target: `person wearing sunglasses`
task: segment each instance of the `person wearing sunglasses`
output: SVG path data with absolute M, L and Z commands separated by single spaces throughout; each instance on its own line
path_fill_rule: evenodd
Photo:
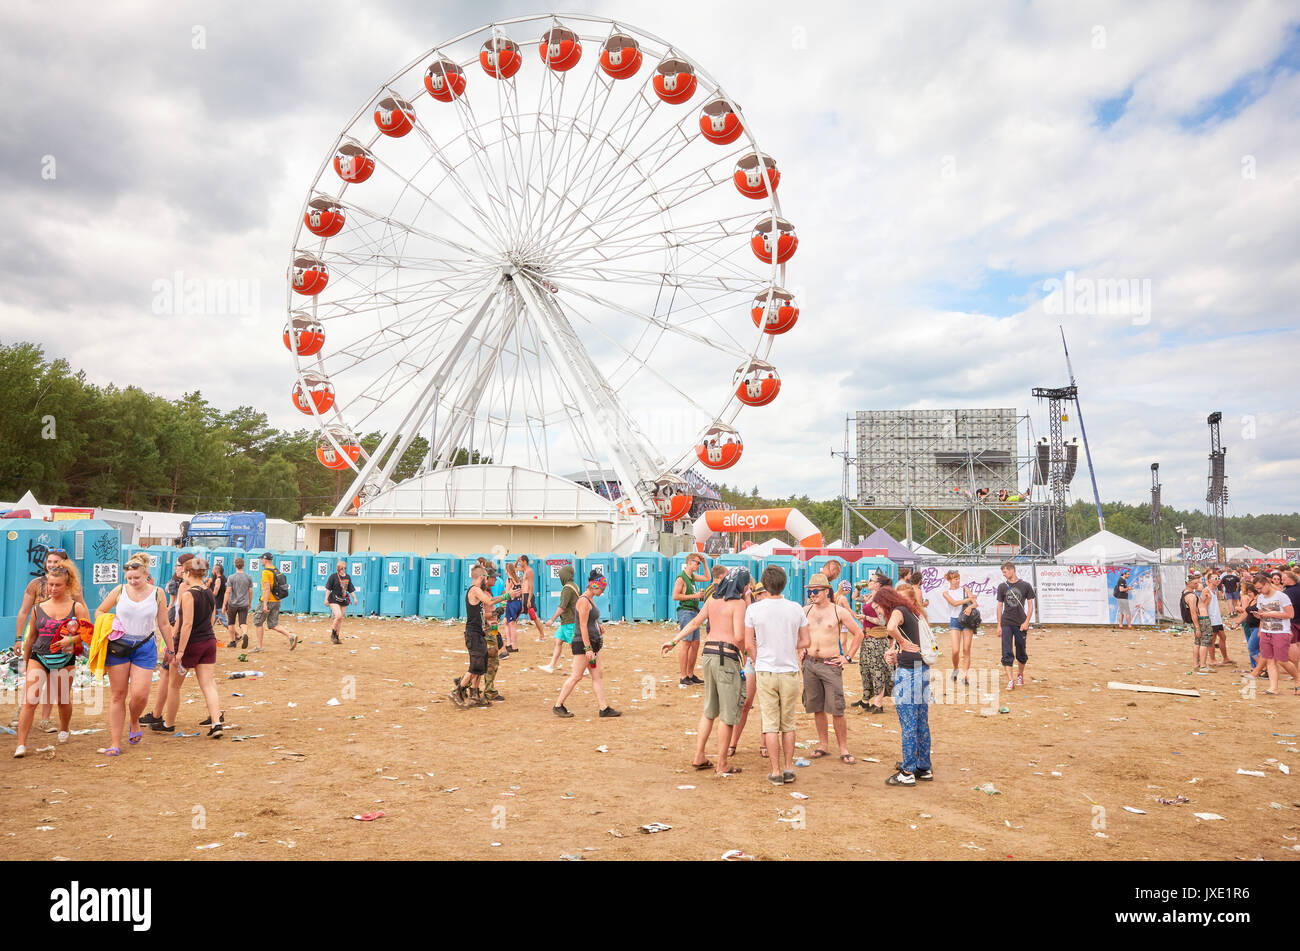
M 849 656 L 856 654 L 864 636 L 863 631 L 852 611 L 841 608 L 831 598 L 831 585 L 825 574 L 817 573 L 812 576 L 807 587 L 809 603 L 805 610 L 810 632 L 810 644 L 802 657 L 803 701 L 806 712 L 813 713 L 818 735 L 818 743 L 812 754 L 813 758 L 828 757 L 829 733 L 828 716 L 833 719 L 840 760 L 849 766 L 857 762 L 848 750 L 846 708 L 843 684 L 843 668 Z M 850 647 L 845 652 L 841 638 L 841 627 L 852 637 Z
M 585 674 L 590 673 L 593 691 L 599 706 L 599 717 L 604 718 L 620 717 L 622 713 L 606 703 L 603 686 L 604 667 L 601 658 L 604 631 L 600 621 L 600 611 L 594 600 L 606 591 L 607 581 L 597 568 L 589 574 L 587 589 L 579 598 L 575 607 L 576 622 L 571 644 L 573 663 L 572 672 L 562 687 L 553 710 L 561 719 L 575 716 L 565 708 L 565 701 Z
M 71 568 L 75 575 L 76 569 L 66 550 L 61 548 L 49 548 L 43 560 L 42 572 L 27 584 L 17 619 L 16 628 L 15 650 L 19 650 L 27 633 L 34 606 L 48 597 L 46 580 L 49 574 L 55 567 Z M 42 689 L 41 704 L 41 719 L 37 727 L 38 731 L 44 733 L 54 731 L 50 720 L 52 707 L 47 687 Z M 72 589 L 74 602 L 85 605 L 79 584 Z

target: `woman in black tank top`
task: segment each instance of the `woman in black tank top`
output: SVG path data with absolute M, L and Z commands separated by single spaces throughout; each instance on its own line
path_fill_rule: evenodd
M 600 596 L 606 589 L 606 580 L 599 572 L 592 570 L 586 590 L 578 600 L 575 608 L 576 620 L 572 643 L 573 667 L 570 675 L 562 687 L 553 711 L 558 716 L 570 719 L 573 715 L 563 704 L 585 674 L 589 672 L 591 676 L 592 689 L 599 703 L 599 717 L 619 717 L 621 713 L 605 702 L 603 686 L 603 666 L 601 658 L 601 650 L 603 643 L 599 621 L 599 611 L 594 602 L 594 598 Z
M 211 725 L 208 735 L 219 739 L 222 734 L 224 715 L 221 711 L 215 681 L 216 639 L 212 623 L 215 612 L 215 602 L 212 592 L 202 584 L 208 568 L 206 561 L 199 555 L 188 562 L 184 570 L 184 585 L 179 598 L 177 616 L 178 627 L 177 644 L 178 663 L 173 664 L 167 705 L 162 723 L 150 724 L 153 730 L 173 733 L 180 700 L 180 689 L 188 673 L 193 670 L 207 706 L 210 717 L 200 725 Z

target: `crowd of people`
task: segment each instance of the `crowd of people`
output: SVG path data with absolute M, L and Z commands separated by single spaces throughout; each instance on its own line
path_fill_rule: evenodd
M 758 755 L 768 760 L 767 781 L 777 786 L 795 782 L 795 716 L 812 713 L 818 737 L 809 755 L 852 766 L 844 682 L 845 667 L 858 664 L 862 696 L 854 705 L 870 715 L 884 714 L 888 696 L 900 726 L 901 756 L 886 784 L 905 787 L 933 779 L 929 717 L 931 672 L 939 657 L 919 570 L 903 568 L 896 583 L 879 571 L 855 586 L 841 578 L 843 565 L 831 558 L 809 579 L 802 600 L 787 597 L 787 573 L 771 565 L 755 580 L 746 567 L 717 565 L 706 575 L 702 555 L 690 554 L 672 587 L 678 630 L 660 652 L 678 651 L 677 684 L 704 688 L 692 767 L 728 777 L 743 772 L 734 761 L 751 711 L 757 705 L 761 736 Z M 38 707 L 44 708 L 40 729 L 55 733 L 49 714 L 58 707 L 57 742 L 71 737 L 73 664 L 89 643 L 91 667 L 105 673 L 109 686 L 107 757 L 141 743 L 145 730 L 173 734 L 185 681 L 193 671 L 207 714 L 208 737 L 221 738 L 226 723 L 216 687 L 217 626 L 226 626 L 226 646 L 261 652 L 265 628 L 285 637 L 291 652 L 301 639 L 280 625 L 280 589 L 270 552 L 260 556 L 259 600 L 252 606 L 253 581 L 240 557 L 229 574 L 194 553 L 182 554 L 166 587 L 157 586 L 143 552 L 127 561 L 122 579 L 92 612 L 83 597 L 77 569 L 65 551 L 54 549 L 26 590 L 16 627 L 25 671 L 14 757 L 24 757 Z M 477 559 L 465 595 L 467 671 L 454 679 L 451 698 L 459 707 L 490 707 L 505 700 L 496 683 L 501 661 L 519 652 L 519 625 L 531 623 L 540 641 L 552 641 L 551 660 L 537 669 L 555 674 L 566 646 L 573 661 L 552 708 L 558 718 L 574 717 L 565 704 L 587 676 L 600 718 L 620 717 L 605 694 L 604 629 L 597 601 L 606 591 L 606 579 L 597 567 L 580 587 L 571 564 L 558 567 L 560 591 L 549 637 L 536 611 L 537 575 L 526 555 L 499 568 L 490 558 Z M 1266 695 L 1278 695 L 1280 674 L 1288 674 L 1300 695 L 1300 580 L 1294 567 L 1240 572 L 1231 567 L 1189 572 L 1179 603 L 1183 619 L 1194 629 L 1193 657 L 1198 673 L 1230 665 L 1227 630 L 1242 629 L 1252 678 L 1267 679 Z M 1007 562 L 996 596 L 1002 663 L 1009 692 L 1023 687 L 1035 591 Z M 950 680 L 970 685 L 972 640 L 983 622 L 976 597 L 954 569 L 939 592 L 948 611 Z M 358 596 L 342 559 L 325 583 L 332 644 L 338 644 L 346 611 Z M 1128 575 L 1122 573 L 1114 588 L 1120 626 L 1127 627 Z M 707 754 L 716 731 L 716 758 Z

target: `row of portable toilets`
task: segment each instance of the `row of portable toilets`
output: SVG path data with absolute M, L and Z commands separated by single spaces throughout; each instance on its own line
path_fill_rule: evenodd
M 504 590 L 504 563 L 518 558 L 469 555 L 361 552 L 347 555 L 331 552 L 273 552 L 275 568 L 286 575 L 291 590 L 282 610 L 299 614 L 325 614 L 326 581 L 341 559 L 359 595 L 347 615 L 450 619 L 463 617 L 470 569 L 483 556 L 502 569 L 496 592 Z M 260 598 L 260 550 L 122 546 L 118 530 L 96 520 L 56 522 L 17 519 L 0 521 L 0 629 L 13 628 L 26 585 L 42 571 L 47 551 L 62 547 L 77 564 L 83 580 L 86 600 L 93 610 L 121 579 L 126 561 L 139 550 L 148 555 L 154 580 L 165 586 L 181 554 L 194 551 L 233 574 L 235 558 L 243 558 L 253 585 L 253 605 Z M 663 621 L 676 617 L 670 593 L 687 556 L 683 553 L 669 558 L 651 551 L 622 557 L 614 554 L 528 556 L 537 576 L 538 617 L 547 621 L 558 609 L 561 587 L 559 568 L 572 565 L 580 589 L 593 569 L 608 578 L 607 592 L 595 600 L 604 620 Z M 723 565 L 747 567 L 756 580 L 766 566 L 774 563 L 785 569 L 788 579 L 785 596 L 801 602 L 807 581 L 829 558 L 819 557 L 805 561 L 778 555 L 759 559 L 739 553 L 718 558 Z M 858 582 L 877 568 L 896 579 L 898 569 L 886 559 L 870 558 L 848 565 L 842 577 Z M 705 575 L 715 562 L 706 557 Z

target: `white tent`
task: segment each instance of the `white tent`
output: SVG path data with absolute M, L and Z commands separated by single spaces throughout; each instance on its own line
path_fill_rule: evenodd
M 910 544 L 905 540 L 900 543 L 915 553 L 922 556 L 936 556 L 939 554 L 913 538 Z
M 1268 558 L 1267 555 L 1250 546 L 1244 546 L 1237 548 L 1230 548 L 1226 549 L 1226 559 L 1233 561 L 1251 561 Z
M 765 558 L 772 554 L 773 550 L 778 547 L 790 547 L 790 542 L 776 537 L 760 543 L 756 543 L 743 549 L 741 553 L 758 558 Z
M 14 506 L 14 509 L 21 510 L 25 509 L 30 511 L 30 517 L 35 519 L 49 520 L 50 514 L 46 508 L 38 503 L 31 491 L 29 489 Z
M 1076 564 L 1157 564 L 1159 559 L 1155 552 L 1108 531 L 1103 530 L 1084 540 L 1057 555 L 1056 562 L 1063 565 Z

